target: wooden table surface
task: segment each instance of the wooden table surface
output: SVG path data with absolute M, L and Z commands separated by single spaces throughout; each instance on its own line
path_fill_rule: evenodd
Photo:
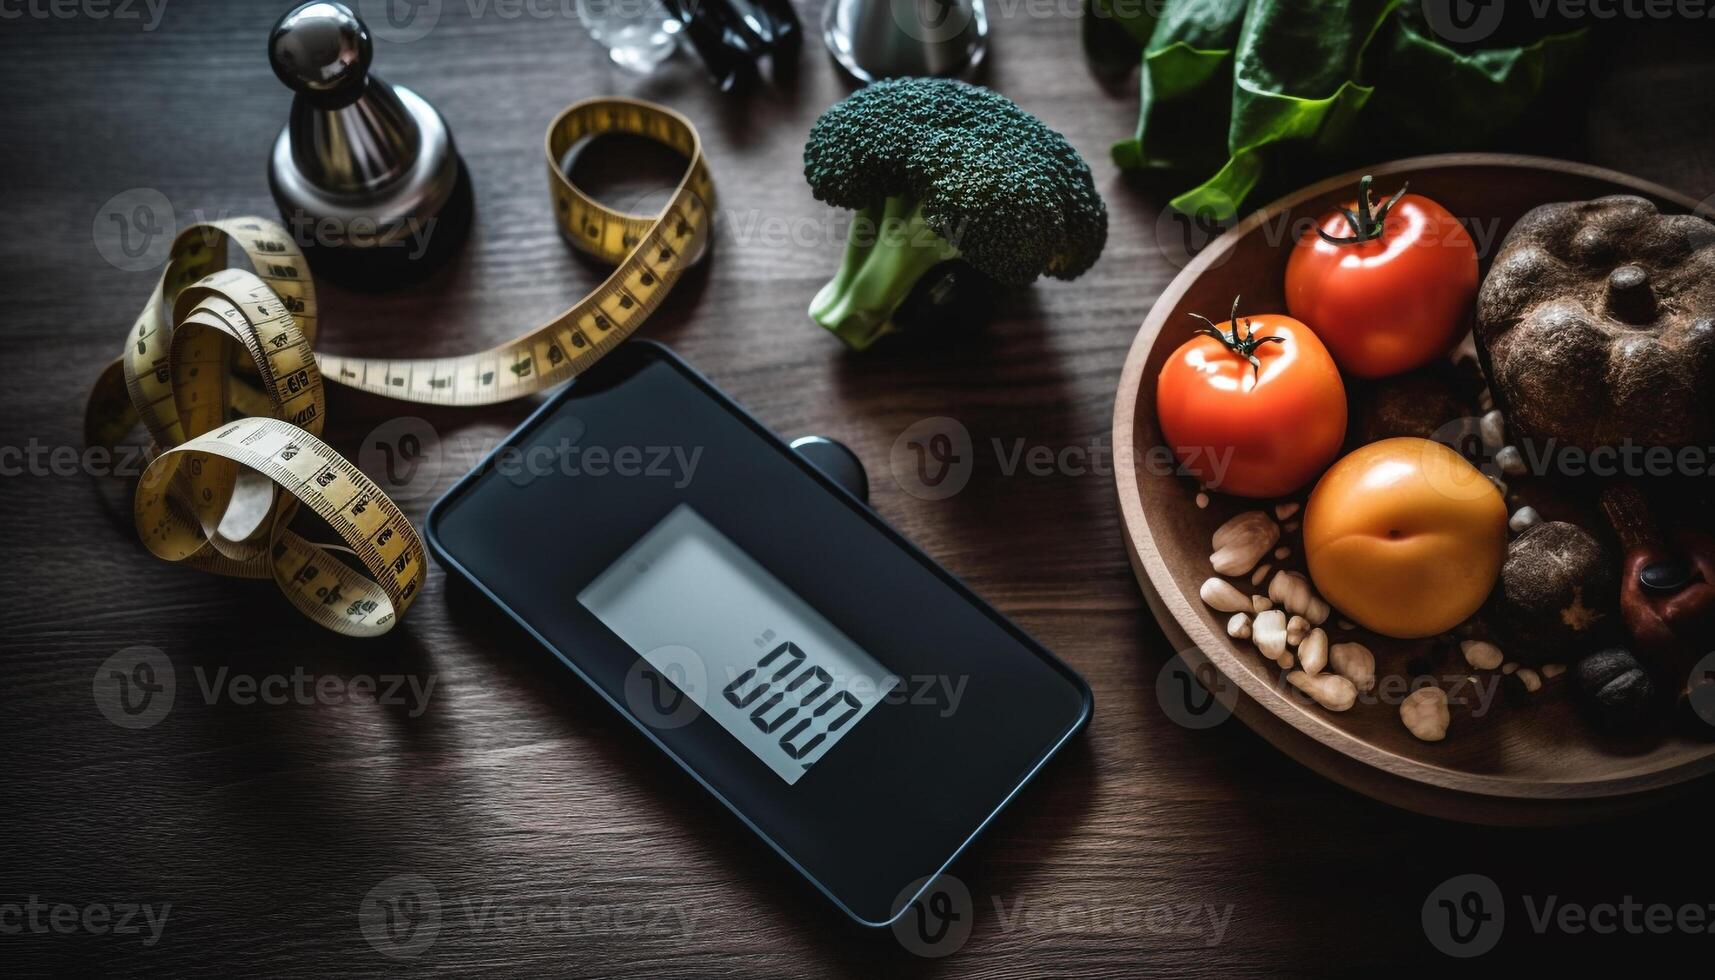
M 1091 162 L 1113 216 L 1108 250 L 1090 275 L 1009 298 L 992 328 L 849 354 L 805 318 L 806 302 L 837 264 L 846 222 L 813 200 L 799 173 L 807 125 L 848 88 L 812 39 L 794 84 L 719 96 L 683 58 L 646 80 L 615 70 L 560 3 L 442 3 L 438 24 L 418 41 L 377 44 L 377 72 L 430 98 L 450 122 L 476 183 L 478 224 L 460 256 L 428 284 L 378 295 L 324 288 L 323 348 L 372 354 L 446 354 L 484 347 L 560 311 L 601 277 L 557 238 L 545 202 L 540 133 L 560 106 L 592 94 L 629 93 L 678 107 L 701 127 L 721 197 L 716 250 L 643 332 L 671 345 L 779 433 L 837 437 L 869 462 L 876 510 L 1083 674 L 1096 694 L 1094 722 L 952 870 L 972 893 L 974 931 L 949 959 L 914 957 L 888 932 L 856 929 L 588 690 L 437 568 L 402 627 L 379 641 L 339 640 L 292 613 L 270 584 L 217 579 L 157 562 L 129 526 L 126 481 L 93 479 L 53 447 L 79 447 L 83 397 L 159 274 L 115 265 L 114 196 L 149 188 L 165 196 L 178 226 L 203 217 L 272 213 L 264 162 L 290 101 L 267 67 L 263 39 L 284 3 L 169 0 L 154 31 L 136 21 L 48 16 L 0 20 L 0 193 L 5 200 L 2 445 L 42 451 L 0 481 L 5 844 L 0 844 L 0 969 L 327 974 L 418 968 L 587 976 L 1137 974 L 1216 977 L 1444 968 L 1421 923 L 1429 892 L 1455 873 L 1486 874 L 1507 896 L 1501 957 L 1649 953 L 1659 936 L 1535 933 L 1528 913 L 1546 902 L 1715 902 L 1707 864 L 1709 793 L 1625 823 L 1566 830 L 1495 830 L 1419 818 L 1359 797 L 1300 768 L 1236 722 L 1192 732 L 1163 714 L 1154 683 L 1172 651 L 1146 610 L 1127 562 L 1106 454 L 1115 383 L 1136 326 L 1177 268 L 1156 241 L 1159 195 L 1120 179 L 1106 147 L 1134 125 L 1136 93 L 1104 90 L 1084 68 L 1075 18 L 1014 3 L 997 9 L 989 82 L 1066 134 Z M 1715 191 L 1715 67 L 1704 34 L 1657 22 L 1619 32 L 1590 69 L 1588 90 L 1506 145 L 1619 168 L 1702 197 Z M 413 519 L 528 407 L 422 411 L 331 388 L 328 441 L 351 454 L 376 428 L 420 415 L 438 435 L 405 504 Z M 889 476 L 888 449 L 912 422 L 940 415 L 960 421 L 978 446 L 969 487 L 947 501 L 917 500 Z M 160 723 L 134 732 L 107 722 L 90 694 L 98 664 L 138 644 L 161 650 L 177 677 L 173 709 Z M 440 932 L 414 960 L 389 959 L 365 938 L 358 912 L 366 893 L 399 874 L 425 879 L 439 897 Z M 300 674 L 341 688 L 365 676 L 433 685 L 426 698 L 358 696 L 335 703 L 246 704 L 224 680 Z M 57 930 L 52 905 L 167 911 L 159 939 L 84 925 Z M 1003 465 L 1018 445 L 1070 452 L 1050 476 Z M 636 194 L 646 175 L 608 172 L 609 194 Z

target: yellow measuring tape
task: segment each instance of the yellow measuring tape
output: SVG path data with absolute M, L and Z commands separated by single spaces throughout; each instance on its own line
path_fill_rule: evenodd
M 402 401 L 466 406 L 523 398 L 580 374 L 636 330 L 656 310 L 681 273 L 698 259 L 707 240 L 714 191 L 694 126 L 675 111 L 637 100 L 604 97 L 573 104 L 556 117 L 545 138 L 551 193 L 560 230 L 574 246 L 617 267 L 601 285 L 561 315 L 512 341 L 471 355 L 430 359 L 378 359 L 316 354 L 316 295 L 304 254 L 282 226 L 258 217 L 195 224 L 176 235 L 162 278 L 131 330 L 125 349 L 97 380 L 84 416 L 86 443 L 112 449 L 141 421 L 155 444 L 133 500 L 139 537 L 156 556 L 217 574 L 274 580 L 292 604 L 324 627 L 353 636 L 379 635 L 392 627 L 422 588 L 426 557 L 416 530 L 379 487 L 319 438 L 325 419 L 324 379 Z M 607 133 L 628 133 L 662 142 L 688 159 L 687 172 L 658 216 L 629 215 L 603 207 L 570 183 L 560 163 L 579 140 Z M 342 544 L 315 543 L 287 528 L 302 504 L 330 526 Z M 245 254 L 251 269 L 227 268 L 228 244 Z

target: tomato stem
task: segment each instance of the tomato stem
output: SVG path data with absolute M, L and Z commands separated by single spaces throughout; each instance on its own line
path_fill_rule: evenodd
M 1251 364 L 1256 377 L 1260 380 L 1261 363 L 1255 352 L 1263 343 L 1285 343 L 1285 338 L 1272 335 L 1257 338 L 1253 322 L 1249 317 L 1242 319 L 1247 332 L 1242 339 L 1239 333 L 1240 317 L 1238 311 L 1241 297 L 1235 295 L 1229 321 L 1230 334 L 1223 334 L 1217 324 L 1201 314 L 1193 313 L 1188 315 L 1204 322 L 1206 326 L 1195 329 L 1193 334 L 1210 336 L 1218 340 L 1229 350 L 1244 358 Z
M 1360 181 L 1356 213 L 1346 208 L 1337 208 L 1352 230 L 1354 235 L 1347 237 L 1332 236 L 1318 226 L 1317 233 L 1324 241 L 1337 246 L 1353 245 L 1380 239 L 1383 234 L 1386 217 L 1407 191 L 1410 182 L 1404 183 L 1379 209 L 1373 208 L 1371 190 L 1373 175 L 1365 175 Z

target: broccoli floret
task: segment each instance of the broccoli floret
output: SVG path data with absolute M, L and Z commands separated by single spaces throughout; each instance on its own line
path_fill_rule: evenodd
M 895 329 L 892 316 L 926 272 L 946 261 L 959 258 L 1002 286 L 1024 286 L 1043 274 L 1070 281 L 1085 272 L 1101 254 L 1107 235 L 1107 212 L 1085 161 L 1064 138 L 1002 95 L 982 87 L 948 79 L 904 78 L 873 83 L 827 110 L 812 128 L 805 149 L 805 174 L 817 200 L 856 212 L 840 270 L 810 303 L 810 317 L 859 350 Z

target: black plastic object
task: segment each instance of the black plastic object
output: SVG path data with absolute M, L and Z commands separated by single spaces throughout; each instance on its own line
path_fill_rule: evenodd
M 867 503 L 869 499 L 869 490 L 867 473 L 860 459 L 850 448 L 839 442 L 822 436 L 812 435 L 801 437 L 792 441 L 791 448 L 805 458 L 859 500 Z
M 1692 582 L 1692 569 L 1690 564 L 1681 559 L 1671 558 L 1653 562 L 1644 566 L 1639 572 L 1639 581 L 1644 588 L 1652 593 L 1665 594 L 1677 593 Z
M 771 57 L 778 63 L 795 59 L 801 44 L 801 25 L 789 0 L 665 0 L 667 8 L 682 24 L 687 38 L 701 59 L 718 91 L 729 91 L 742 79 L 755 75 L 757 62 L 764 57 Z
M 849 916 L 870 927 L 893 923 L 1090 718 L 1093 701 L 1084 680 L 663 346 L 633 340 L 621 345 L 540 408 L 430 510 L 426 525 L 428 547 L 449 573 L 472 583 L 611 705 L 669 759 L 679 765 Z M 876 705 L 797 781 L 787 783 L 707 712 L 680 713 L 690 695 L 671 674 L 655 669 L 642 692 L 627 684 L 649 663 L 578 598 L 668 516 L 689 508 L 904 686 Z M 695 471 L 654 473 L 661 448 L 676 449 Z M 678 642 L 730 650 L 735 637 L 695 634 Z M 533 460 L 530 479 L 516 479 L 517 460 Z M 697 827 L 709 814 L 687 813 L 688 826 Z

